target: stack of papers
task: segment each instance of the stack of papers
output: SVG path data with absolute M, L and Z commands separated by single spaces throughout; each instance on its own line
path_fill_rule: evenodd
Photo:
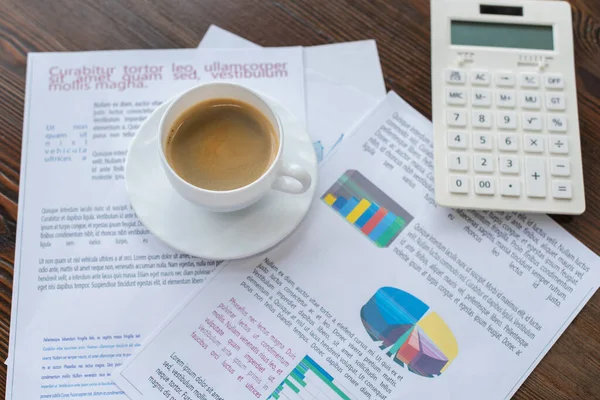
M 343 138 L 357 118 L 373 107 L 385 94 L 385 87 L 375 41 L 363 41 L 307 47 L 303 49 L 306 87 L 307 128 L 310 134 L 315 139 L 315 149 L 318 159 L 322 160 Z M 200 43 L 199 48 L 261 48 L 251 42 L 213 25 L 209 29 Z
M 438 208 L 433 200 L 432 124 L 393 92 L 386 94 L 375 42 L 365 41 L 312 47 L 262 48 L 217 27 L 210 28 L 198 49 L 34 54 L 29 55 L 11 332 L 6 399 L 60 398 L 139 399 L 399 399 L 413 395 L 425 398 L 504 399 L 513 394 L 596 290 L 600 279 L 599 258 L 546 216 L 496 212 L 475 212 Z M 127 200 L 123 174 L 127 146 L 139 125 L 157 105 L 190 86 L 216 79 L 210 70 L 236 64 L 286 62 L 288 75 L 277 79 L 228 77 L 277 99 L 306 124 L 322 164 L 317 200 L 300 228 L 273 250 L 252 258 L 230 263 L 195 259 L 165 247 L 140 224 Z

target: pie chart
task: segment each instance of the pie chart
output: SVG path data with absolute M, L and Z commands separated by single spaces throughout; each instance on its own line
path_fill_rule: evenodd
M 373 341 L 381 343 L 380 348 L 397 363 L 415 374 L 431 378 L 441 375 L 458 355 L 458 344 L 451 330 L 442 318 L 421 300 L 407 292 L 393 287 L 383 287 L 378 290 L 361 309 L 361 320 L 367 332 Z

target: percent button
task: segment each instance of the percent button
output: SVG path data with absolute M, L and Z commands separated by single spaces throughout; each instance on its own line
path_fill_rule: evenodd
M 549 114 L 547 123 L 548 131 L 553 132 L 557 132 L 562 133 L 567 132 L 567 117 L 564 115 L 550 115 Z

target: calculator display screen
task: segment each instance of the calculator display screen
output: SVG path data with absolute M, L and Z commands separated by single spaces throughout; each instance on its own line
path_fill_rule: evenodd
M 451 44 L 456 45 L 481 46 L 512 48 L 544 50 L 554 50 L 553 31 L 552 26 L 544 25 L 534 25 L 512 24 L 465 21 L 452 20 L 451 23 Z

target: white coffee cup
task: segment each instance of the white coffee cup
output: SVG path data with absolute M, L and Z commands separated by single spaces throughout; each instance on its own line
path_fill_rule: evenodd
M 296 164 L 291 164 L 282 159 L 282 152 L 284 144 L 283 126 L 277 114 L 264 98 L 249 88 L 238 84 L 219 82 L 199 85 L 184 92 L 174 98 L 161 119 L 159 126 L 159 153 L 162 166 L 172 186 L 183 198 L 208 210 L 222 212 L 239 210 L 252 205 L 268 193 L 271 189 L 291 194 L 300 194 L 306 192 L 311 186 L 311 177 L 307 170 Z M 274 128 L 279 144 L 275 158 L 267 170 L 255 181 L 243 187 L 226 191 L 217 191 L 204 189 L 193 185 L 181 178 L 173 169 L 168 162 L 165 153 L 165 146 L 173 124 L 184 112 L 196 104 L 205 101 L 219 98 L 229 98 L 244 102 L 256 108 L 268 119 Z

